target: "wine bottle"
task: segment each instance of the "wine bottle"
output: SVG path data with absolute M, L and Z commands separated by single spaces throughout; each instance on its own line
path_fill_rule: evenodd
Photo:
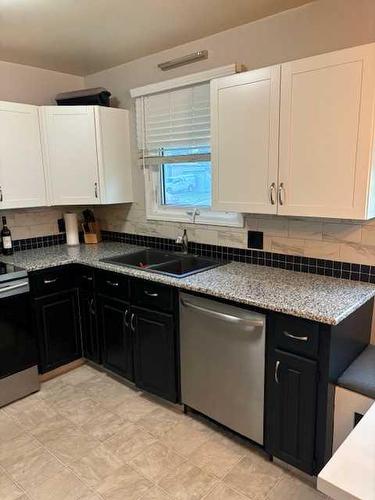
M 6 216 L 2 216 L 2 219 L 3 227 L 1 231 L 2 250 L 4 255 L 9 255 L 13 254 L 13 244 L 11 234 L 11 232 L 7 226 Z

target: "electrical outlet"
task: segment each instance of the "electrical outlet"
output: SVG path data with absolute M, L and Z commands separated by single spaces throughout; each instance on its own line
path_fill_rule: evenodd
M 263 248 L 263 232 L 257 231 L 248 231 L 248 248 L 260 249 L 261 251 Z

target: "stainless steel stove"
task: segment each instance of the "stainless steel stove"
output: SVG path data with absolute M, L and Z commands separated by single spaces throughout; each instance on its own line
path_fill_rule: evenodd
M 32 325 L 32 320 L 28 278 L 27 271 L 11 264 L 0 262 L 0 407 L 1 407 L 40 389 L 37 364 L 38 360 L 36 337 Z

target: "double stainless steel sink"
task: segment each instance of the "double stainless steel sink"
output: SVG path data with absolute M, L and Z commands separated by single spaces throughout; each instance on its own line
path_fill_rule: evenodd
M 152 249 L 145 249 L 140 251 L 128 254 L 121 255 L 100 260 L 104 262 L 121 266 L 134 268 L 166 275 L 174 277 L 181 278 L 222 265 L 222 263 L 217 261 L 187 254 L 181 254 L 174 252 L 168 252 Z

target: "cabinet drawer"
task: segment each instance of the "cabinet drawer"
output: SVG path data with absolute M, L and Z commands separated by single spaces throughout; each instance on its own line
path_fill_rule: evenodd
M 137 280 L 132 282 L 132 303 L 141 307 L 166 311 L 173 311 L 173 289 L 167 285 L 163 285 L 149 281 Z
M 94 270 L 84 266 L 81 266 L 76 272 L 76 282 L 78 287 L 82 290 L 90 291 L 94 290 Z
M 275 321 L 274 334 L 274 340 L 276 347 L 282 348 L 284 350 L 304 355 L 315 357 L 318 353 L 319 337 L 319 327 L 316 323 L 303 319 L 284 316 L 276 316 L 274 320 Z
M 72 269 L 68 267 L 63 268 L 52 268 L 44 271 L 32 273 L 30 276 L 31 289 L 33 294 L 39 296 L 46 295 L 67 289 L 74 288 L 74 281 L 72 281 Z
M 125 276 L 118 273 L 104 272 L 99 272 L 96 276 L 96 290 L 100 293 L 106 295 L 113 296 L 119 298 L 128 299 L 129 295 L 129 278 Z

